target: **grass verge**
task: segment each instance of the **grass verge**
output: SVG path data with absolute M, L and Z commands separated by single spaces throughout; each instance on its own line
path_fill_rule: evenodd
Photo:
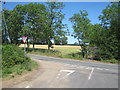
M 15 77 L 19 75 L 21 75 L 28 72 L 38 68 L 38 66 L 37 62 L 36 62 L 32 60 L 28 63 L 19 65 L 16 65 L 12 67 L 8 68 L 6 67 L 2 69 L 2 78 L 6 79 L 10 79 Z
M 86 59 L 82 58 L 82 54 L 79 52 L 74 53 L 76 52 L 71 53 L 73 52 L 69 53 L 64 53 L 62 50 L 62 52 L 59 50 L 54 51 L 52 50 L 42 49 L 34 48 L 36 49 L 29 48 L 28 53 L 33 54 L 43 55 L 55 57 L 64 58 L 72 59 L 81 60 L 87 61 L 100 62 L 107 63 L 118 64 L 118 60 L 113 59 L 109 60 L 96 60 Z M 68 52 L 67 50 L 66 52 Z

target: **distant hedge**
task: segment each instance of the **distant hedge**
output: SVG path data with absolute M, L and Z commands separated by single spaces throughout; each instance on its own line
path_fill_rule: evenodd
M 24 51 L 19 48 L 18 46 L 12 45 L 3 45 L 2 48 L 2 67 L 8 67 L 6 68 L 12 67 L 19 64 L 26 64 L 30 62 L 30 58 L 26 56 L 24 56 Z

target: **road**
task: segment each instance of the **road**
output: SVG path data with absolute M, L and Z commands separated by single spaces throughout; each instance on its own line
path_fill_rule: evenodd
M 55 62 L 64 63 L 75 65 L 79 65 L 91 67 L 96 67 L 105 68 L 108 69 L 106 68 L 111 69 L 118 70 L 118 65 L 114 64 L 111 64 L 99 63 L 87 61 L 81 61 L 69 59 L 57 58 L 53 57 L 43 56 L 30 54 L 28 56 L 35 59 L 47 61 L 51 61 Z
M 38 55 L 28 54 L 29 57 L 33 59 L 38 60 L 41 64 L 41 69 L 44 71 L 38 71 L 34 79 L 30 81 L 29 80 L 15 85 L 14 84 L 13 88 L 118 88 L 118 65 L 114 64 L 109 64 L 93 62 L 85 61 L 80 61 L 68 59 L 58 58 L 50 57 L 46 56 L 42 56 Z

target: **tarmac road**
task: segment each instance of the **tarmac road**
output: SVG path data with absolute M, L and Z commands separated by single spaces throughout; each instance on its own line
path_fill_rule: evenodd
M 81 61 L 69 59 L 58 58 L 45 56 L 37 55 L 32 54 L 28 54 L 29 57 L 40 60 L 49 61 L 57 62 L 61 63 L 65 63 L 75 65 L 79 65 L 93 67 L 97 67 L 95 68 L 99 67 L 97 68 L 101 67 L 99 68 L 111 69 L 116 70 L 114 71 L 118 70 L 118 65 L 116 64 L 109 64 L 101 63 L 86 61 Z
M 36 60 L 40 61 L 42 68 L 43 72 L 38 71 L 38 73 L 42 73 L 39 75 L 35 77 L 34 80 L 23 82 L 19 84 L 13 86 L 13 88 L 118 88 L 118 65 L 116 64 L 109 64 L 93 62 L 84 61 L 80 61 L 68 59 L 58 58 L 51 57 L 38 55 L 28 54 L 29 57 Z

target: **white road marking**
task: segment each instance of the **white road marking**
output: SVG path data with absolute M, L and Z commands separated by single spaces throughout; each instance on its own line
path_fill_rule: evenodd
M 67 74 L 60 79 L 62 79 L 66 77 L 67 76 L 68 76 L 74 72 L 76 71 L 72 70 L 60 70 L 60 72 L 67 72 Z M 59 75 L 56 77 L 58 79 L 61 74 L 57 74 Z
M 110 69 L 106 69 L 104 70 L 108 70 Z
M 27 86 L 24 88 L 29 88 L 31 86 Z
M 104 70 L 101 68 L 96 68 L 96 69 L 100 70 Z
M 65 72 L 69 73 L 65 75 L 62 79 L 63 79 L 67 76 L 68 76 L 74 72 L 74 70 L 60 70 L 60 72 Z
M 60 70 L 60 72 L 66 72 L 73 73 L 75 71 L 73 70 Z
M 94 68 L 92 68 L 91 72 L 88 78 L 88 80 L 90 80 L 93 72 L 94 70 Z

